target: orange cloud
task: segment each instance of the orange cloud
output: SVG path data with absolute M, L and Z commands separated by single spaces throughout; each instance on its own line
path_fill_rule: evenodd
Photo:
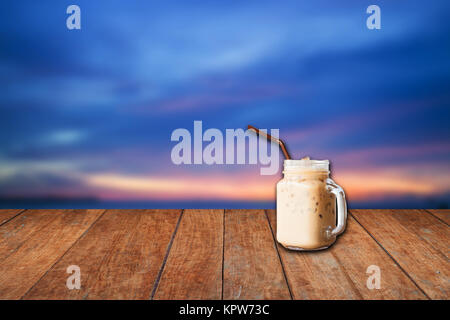
M 173 199 L 210 199 L 262 201 L 274 199 L 275 190 L 276 177 L 269 177 L 273 181 L 261 183 L 257 179 L 246 177 L 242 175 L 231 176 L 227 175 L 204 177 L 187 176 L 167 177 L 149 176 L 145 177 L 116 174 L 95 174 L 85 178 L 88 185 L 112 191 L 120 191 L 136 198 L 154 199 L 158 200 Z M 104 196 L 109 193 L 103 193 Z
M 392 196 L 404 195 L 427 196 L 438 195 L 450 192 L 450 171 L 445 166 L 429 165 L 410 165 L 408 166 L 399 165 L 388 167 L 378 168 L 364 167 L 341 170 L 335 176 L 337 182 L 341 184 L 353 200 L 367 200 Z
M 136 176 L 110 173 L 104 174 L 94 174 L 83 178 L 88 185 L 99 189 L 100 196 L 111 199 L 126 198 L 163 200 L 176 199 L 183 200 L 187 199 L 253 201 L 273 201 L 275 197 L 275 186 L 279 176 L 261 176 L 256 174 L 241 173 L 223 173 L 212 176 L 201 175 L 197 176 L 185 174 L 174 176 Z M 450 171 L 435 167 L 432 171 L 422 168 L 398 166 L 380 169 L 364 168 L 341 170 L 334 176 L 336 180 L 344 189 L 350 198 L 357 201 L 378 199 L 391 196 L 408 195 L 422 196 L 442 194 L 450 191 Z

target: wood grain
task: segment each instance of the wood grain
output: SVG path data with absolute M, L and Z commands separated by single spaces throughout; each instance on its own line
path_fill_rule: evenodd
M 157 289 L 153 299 L 221 299 L 222 283 L 223 232 L 223 210 L 185 210 L 184 212 Z
M 361 299 L 448 299 L 450 286 L 449 254 L 450 250 L 449 210 L 351 210 L 347 230 L 330 249 L 317 252 L 296 252 L 285 249 L 274 241 L 276 226 L 275 212 L 271 210 L 201 210 L 186 210 L 182 216 L 179 210 L 14 210 L 0 210 L 0 299 L 160 299 L 291 299 Z M 68 290 L 65 282 L 70 275 L 65 271 L 69 265 L 78 265 L 81 269 L 81 290 Z M 369 275 L 365 272 L 370 264 L 381 268 L 381 290 L 368 290 L 366 283 Z
M 444 223 L 423 210 L 351 210 L 353 215 L 367 230 L 389 253 L 427 295 L 433 299 L 448 299 L 450 286 L 450 269 L 448 256 L 449 252 L 450 238 L 449 227 Z
M 24 210 L 22 209 L 1 209 L 0 212 L 0 226 L 6 222 L 10 219 L 14 217 Z
M 437 217 L 443 221 L 448 225 L 450 224 L 450 209 L 428 209 L 427 211 L 431 213 L 433 215 Z
M 225 215 L 225 237 L 224 260 L 224 286 L 223 299 L 291 299 L 289 290 L 276 249 L 272 234 L 264 210 L 226 210 Z
M 14 250 L 0 262 L 0 299 L 20 299 L 73 244 L 92 224 L 105 210 L 30 210 L 18 219 L 14 219 L 0 227 L 3 238 L 12 238 L 3 242 L 2 250 Z
M 312 252 L 300 252 L 288 250 L 278 244 L 280 254 L 293 295 L 295 299 L 425 299 L 426 297 L 383 250 L 351 216 L 349 216 L 347 228 L 344 234 L 342 234 L 331 248 L 325 250 Z M 381 274 L 381 288 L 369 290 L 367 286 L 367 280 L 370 275 L 366 274 L 367 268 L 372 265 L 380 266 Z M 274 210 L 266 210 L 275 235 L 276 228 L 276 216 Z
M 0 227 L 0 263 L 19 248 L 26 242 L 28 241 L 31 236 L 38 234 L 40 230 L 44 230 L 49 223 L 53 222 L 59 218 L 60 211 L 50 210 L 35 210 L 31 211 L 27 211 L 11 220 L 7 224 Z
M 29 299 L 149 299 L 155 280 L 160 269 L 169 243 L 182 210 L 108 210 L 95 224 L 71 249 L 33 288 L 24 298 Z M 66 281 L 69 276 L 66 272 L 69 265 L 76 265 L 80 267 L 81 275 L 81 290 L 67 290 Z

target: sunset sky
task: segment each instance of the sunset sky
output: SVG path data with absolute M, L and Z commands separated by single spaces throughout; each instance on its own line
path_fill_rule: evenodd
M 243 128 L 250 124 L 263 128 L 277 128 L 295 159 L 305 155 L 331 161 L 333 177 L 346 191 L 351 207 L 445 207 L 450 205 L 450 29 L 448 1 L 251 1 L 46 1 L 2 0 L 0 9 L 0 206 L 20 206 L 23 199 L 47 199 L 43 206 L 55 206 L 52 199 L 64 198 L 71 200 L 61 206 L 76 207 L 86 198 L 114 207 L 132 207 L 138 203 L 156 203 L 163 208 L 182 203 L 191 207 L 267 207 L 275 204 L 275 184 L 282 175 L 260 176 L 260 165 L 173 165 L 170 155 L 175 143 L 170 141 L 171 133 L 179 127 L 192 131 L 195 119 L 203 121 L 204 130 L 214 128 L 221 130 Z M 366 6 L 375 3 L 381 7 L 382 30 L 366 29 Z M 72 3 L 81 7 L 82 30 L 66 29 L 66 9 Z

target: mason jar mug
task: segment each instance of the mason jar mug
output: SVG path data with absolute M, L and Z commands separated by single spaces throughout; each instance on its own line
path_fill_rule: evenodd
M 276 233 L 278 242 L 288 249 L 297 250 L 319 250 L 327 248 L 335 242 L 337 236 L 345 230 L 347 215 L 347 209 L 344 190 L 329 177 L 329 160 L 284 160 L 284 177 L 277 183 L 277 229 Z

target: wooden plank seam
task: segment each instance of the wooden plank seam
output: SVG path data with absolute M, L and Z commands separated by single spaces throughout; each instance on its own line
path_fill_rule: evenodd
M 184 214 L 184 210 L 186 209 L 182 209 L 178 220 L 171 238 L 168 245 L 166 252 L 157 276 L 150 296 L 150 300 L 154 300 L 153 299 L 155 295 L 163 272 L 173 243 L 176 235 L 183 216 Z
M 278 257 L 279 260 L 282 268 L 283 273 L 288 289 L 291 300 L 293 300 L 293 296 L 292 292 L 286 273 L 285 267 L 280 255 L 279 250 L 278 244 L 275 235 L 275 233 L 270 222 L 267 212 L 267 210 L 264 210 L 267 221 L 271 232 L 274 243 Z
M 27 211 L 27 209 L 23 209 L 11 217 L 1 223 L 0 222 L 0 227 L 17 217 L 26 211 Z
M 431 299 L 425 292 L 408 273 L 393 256 L 389 253 L 373 235 L 359 222 L 353 214 L 352 214 L 350 210 L 349 213 L 354 219 L 367 233 L 379 246 L 392 260 L 399 268 L 412 282 L 427 299 L 431 300 Z
M 438 216 L 436 215 L 432 212 L 426 209 L 423 210 L 425 211 L 437 219 L 443 223 L 447 226 L 448 226 L 450 225 Z
M 77 240 L 73 242 L 71 246 L 58 258 L 34 284 L 24 293 L 20 299 L 21 301 L 48 273 L 59 261 L 63 259 L 66 254 L 77 244 L 98 221 L 105 213 L 107 210 L 105 209 L 93 223 L 83 232 Z

